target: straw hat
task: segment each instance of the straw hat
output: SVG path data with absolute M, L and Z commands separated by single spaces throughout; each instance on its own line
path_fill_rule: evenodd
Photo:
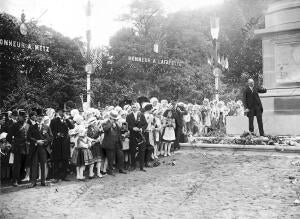
M 110 115 L 110 119 L 117 120 L 120 118 L 120 117 L 117 111 L 113 110 L 109 112 L 111 113 L 108 115 Z

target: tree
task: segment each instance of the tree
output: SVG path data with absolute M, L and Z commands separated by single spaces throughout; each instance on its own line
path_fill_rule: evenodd
M 54 107 L 63 106 L 64 102 L 70 100 L 75 101 L 81 89 L 77 88 L 84 88 L 84 83 L 82 83 L 84 79 L 84 60 L 81 55 L 79 50 L 74 42 L 70 39 L 45 26 L 38 26 L 33 22 L 26 23 L 29 30 L 28 35 L 22 36 L 19 30 L 20 22 L 14 17 L 4 13 L 0 13 L 0 39 L 7 39 L 26 43 L 48 45 L 50 48 L 50 53 L 13 47 L 1 46 L 0 57 L 1 55 L 0 80 L 0 108 L 8 109 L 17 108 L 22 108 L 29 109 L 37 106 L 46 107 Z

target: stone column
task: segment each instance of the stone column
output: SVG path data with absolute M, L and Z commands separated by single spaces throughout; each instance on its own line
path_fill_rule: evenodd
M 273 1 L 269 6 L 265 16 L 265 29 L 256 30 L 255 34 L 262 39 L 263 57 L 263 67 L 264 85 L 268 90 L 267 94 L 261 95 L 262 102 L 264 107 L 264 122 L 266 134 L 281 135 L 300 135 L 300 49 L 300 0 L 283 0 L 279 1 Z

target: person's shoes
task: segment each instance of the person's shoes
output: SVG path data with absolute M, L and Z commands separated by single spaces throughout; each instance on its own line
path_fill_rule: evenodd
M 140 169 L 140 171 L 144 172 L 148 172 L 144 169 Z
M 12 186 L 17 187 L 20 185 L 16 182 L 15 181 L 12 185 Z
M 123 174 L 127 174 L 127 172 L 123 170 L 119 170 L 119 173 Z
M 164 154 L 164 157 L 167 157 L 167 154 Z
M 152 167 L 148 164 L 146 164 L 145 166 L 146 168 L 150 168 Z
M 84 182 L 86 181 L 85 178 L 80 178 L 77 180 Z
M 21 180 L 21 182 L 25 182 L 29 181 L 29 177 L 25 177 L 25 178 Z
M 50 185 L 47 183 L 41 183 L 41 186 L 45 187 Z
M 89 179 L 94 179 L 96 177 L 94 176 L 89 176 Z
M 97 177 L 99 178 L 103 178 L 103 176 L 100 172 L 99 176 L 97 173 Z
M 52 183 L 58 183 L 59 181 L 59 179 L 54 179 L 53 178 Z
M 37 184 L 36 183 L 32 183 L 27 187 L 29 188 L 33 188 L 37 186 Z
M 136 169 L 136 167 L 132 167 L 134 166 L 130 167 L 130 171 L 135 171 Z
M 115 175 L 112 171 L 108 171 L 107 174 L 112 176 L 116 176 Z

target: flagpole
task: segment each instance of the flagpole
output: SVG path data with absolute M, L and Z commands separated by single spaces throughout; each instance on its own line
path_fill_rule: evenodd
M 90 24 L 91 20 L 91 5 L 90 0 L 88 0 L 87 5 L 86 13 L 87 23 L 86 38 L 87 36 L 87 51 L 86 55 L 87 61 L 87 65 L 91 66 L 91 62 L 90 58 L 91 54 L 90 48 L 91 34 Z M 88 109 L 90 107 L 91 99 L 91 93 L 90 86 L 91 88 L 90 82 L 90 78 L 92 71 L 91 73 L 90 69 L 86 69 L 87 75 L 87 105 Z

